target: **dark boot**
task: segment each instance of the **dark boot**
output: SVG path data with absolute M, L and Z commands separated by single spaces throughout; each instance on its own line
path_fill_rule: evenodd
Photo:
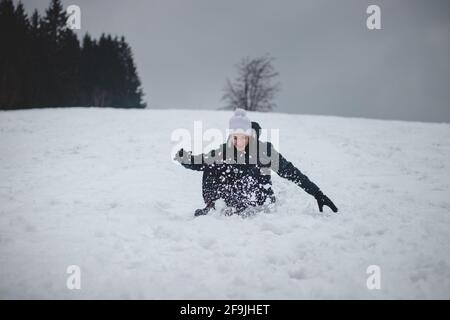
M 205 208 L 201 209 L 197 209 L 194 214 L 194 216 L 196 216 L 207 215 L 211 209 L 215 208 L 214 202 L 209 202 L 206 206 Z

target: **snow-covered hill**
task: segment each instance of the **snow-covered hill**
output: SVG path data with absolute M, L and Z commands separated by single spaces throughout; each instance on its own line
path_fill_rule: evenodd
M 367 298 L 450 298 L 450 125 L 313 116 L 250 113 L 251 119 L 259 121 L 263 127 L 280 128 L 280 152 L 318 184 L 340 209 L 338 216 L 326 208 L 324 213 L 319 213 L 314 199 L 292 183 L 274 176 L 274 189 L 279 201 L 274 212 L 245 219 L 216 214 L 193 219 L 193 211 L 202 206 L 200 173 L 187 170 L 171 161 L 171 131 L 182 127 L 193 130 L 193 120 L 202 120 L 204 128 L 226 128 L 230 112 L 221 111 L 149 110 L 123 110 L 87 108 L 59 109 L 0 112 L 0 298 L 147 298 L 151 299 L 180 298 L 232 299 Z M 366 285 L 368 265 L 378 265 L 381 269 L 381 290 L 369 290 Z M 66 267 L 77 264 L 81 269 L 81 290 L 68 290 Z

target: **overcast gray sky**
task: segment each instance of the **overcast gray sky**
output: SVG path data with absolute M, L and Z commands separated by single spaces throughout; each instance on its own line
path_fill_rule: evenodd
M 277 98 L 278 112 L 334 115 L 409 120 L 450 122 L 450 0 L 341 0 L 136 0 L 63 0 L 64 5 L 78 4 L 82 11 L 82 28 L 80 35 L 88 32 L 97 38 L 102 32 L 125 36 L 132 47 L 149 108 L 170 108 L 213 109 L 223 106 L 221 99 L 226 78 L 234 78 L 235 65 L 242 57 L 269 54 L 276 58 L 274 65 L 279 72 L 282 89 Z M 381 30 L 368 30 L 366 26 L 366 8 L 370 3 L 381 6 Z M 30 13 L 36 7 L 42 15 L 51 0 L 25 0 L 24 4 Z

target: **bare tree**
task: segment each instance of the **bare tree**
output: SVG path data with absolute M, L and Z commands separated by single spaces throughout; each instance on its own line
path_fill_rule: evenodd
M 225 109 L 233 109 L 240 108 L 251 111 L 270 111 L 277 106 L 273 100 L 280 87 L 278 82 L 274 84 L 271 82 L 280 74 L 274 70 L 272 63 L 275 59 L 268 56 L 253 58 L 245 57 L 237 66 L 238 75 L 233 84 L 228 78 L 222 99 L 227 102 Z

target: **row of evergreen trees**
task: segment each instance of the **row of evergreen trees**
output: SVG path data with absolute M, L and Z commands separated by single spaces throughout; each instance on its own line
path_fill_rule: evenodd
M 104 34 L 97 40 L 93 39 L 86 33 L 81 44 L 75 33 L 66 26 L 67 17 L 60 0 L 53 0 L 42 18 L 36 10 L 29 19 L 21 2 L 16 5 L 10 0 L 0 0 L 0 109 L 11 109 L 37 107 L 87 106 L 131 108 L 144 108 L 143 93 L 131 50 L 123 37 L 119 38 Z

